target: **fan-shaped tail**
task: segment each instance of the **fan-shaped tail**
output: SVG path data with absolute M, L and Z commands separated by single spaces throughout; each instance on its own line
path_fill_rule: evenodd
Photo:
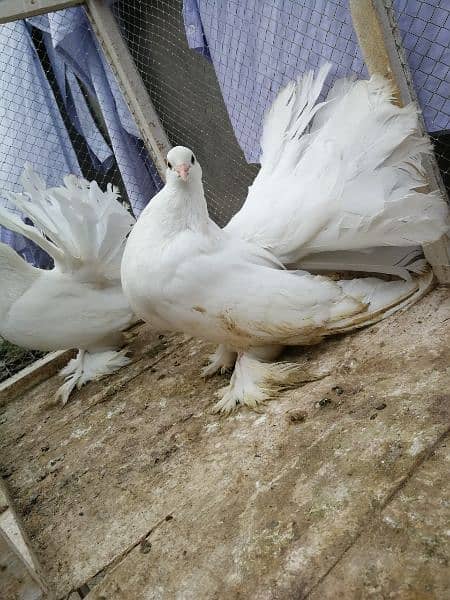
M 25 215 L 33 222 L 34 226 L 25 224 L 17 215 L 0 206 L 0 224 L 23 235 L 36 243 L 53 257 L 56 267 L 65 272 L 79 273 L 84 280 L 118 279 L 120 275 L 120 261 L 125 239 L 134 222 L 134 218 L 118 200 L 118 190 L 109 183 L 105 192 L 101 190 L 95 181 L 89 182 L 82 178 L 71 175 L 64 177 L 64 186 L 46 189 L 45 182 L 27 165 L 21 179 L 25 193 L 4 193 L 17 207 Z
M 262 140 L 261 169 L 249 191 L 245 204 L 225 228 L 232 233 L 266 247 L 284 263 L 305 266 L 301 259 L 328 252 L 365 250 L 383 246 L 414 247 L 435 241 L 448 230 L 448 207 L 436 191 L 427 192 L 421 160 L 423 155 L 432 151 L 429 140 L 418 133 L 417 108 L 412 104 L 402 108 L 391 103 L 391 90 L 387 81 L 378 75 L 363 81 L 340 80 L 334 85 L 325 102 L 317 103 L 328 69 L 322 66 L 315 78 L 311 73 L 290 84 L 280 92 L 266 118 Z M 385 256 L 373 260 L 379 264 L 384 263 Z M 348 268 L 344 260 L 338 269 Z

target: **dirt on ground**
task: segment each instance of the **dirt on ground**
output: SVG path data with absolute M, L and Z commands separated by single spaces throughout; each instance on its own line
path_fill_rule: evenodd
M 291 349 L 284 357 L 321 378 L 281 394 L 257 413 L 242 408 L 230 417 L 219 417 L 211 412 L 216 390 L 228 383 L 228 375 L 202 380 L 199 373 L 212 347 L 181 336 L 159 337 L 144 325 L 131 347 L 133 363 L 110 377 L 78 390 L 65 407 L 55 404 L 54 394 L 61 381 L 55 376 L 0 408 L 1 465 L 4 476 L 57 599 L 81 588 L 90 600 L 178 599 L 207 600 L 363 599 L 442 600 L 450 598 L 448 444 L 450 403 L 449 290 L 437 288 L 407 312 L 396 315 L 372 327 L 305 349 Z

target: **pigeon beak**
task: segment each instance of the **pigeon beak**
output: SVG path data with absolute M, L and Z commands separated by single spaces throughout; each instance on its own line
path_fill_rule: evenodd
M 187 181 L 189 173 L 190 168 L 190 164 L 184 163 L 175 167 L 175 170 L 180 178 L 184 181 Z

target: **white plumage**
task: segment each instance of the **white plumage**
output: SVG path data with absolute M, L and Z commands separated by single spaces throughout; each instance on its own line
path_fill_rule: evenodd
M 6 209 L 0 207 L 0 223 L 34 241 L 54 259 L 54 268 L 50 270 L 37 269 L 26 262 L 7 245 L 0 243 L 0 275 L 2 283 L 0 298 L 0 335 L 14 344 L 27 348 L 46 351 L 80 348 L 78 355 L 61 373 L 67 379 L 57 393 L 64 404 L 74 388 L 109 373 L 130 362 L 123 351 L 116 351 L 122 344 L 122 331 L 134 321 L 134 315 L 122 291 L 120 281 L 120 264 L 126 237 L 135 220 L 117 200 L 119 192 L 110 185 L 104 193 L 96 183 L 72 176 L 64 177 L 64 187 L 46 189 L 45 183 L 27 166 L 22 176 L 23 194 L 8 193 L 7 196 L 35 225 L 26 225 L 19 217 Z
M 201 168 L 190 149 L 178 146 L 168 153 L 167 184 L 142 213 L 127 242 L 122 263 L 123 289 L 136 313 L 159 328 L 180 331 L 221 344 L 203 375 L 235 367 L 230 384 L 221 393 L 215 409 L 228 412 L 240 403 L 253 407 L 271 396 L 275 387 L 308 378 L 292 365 L 272 363 L 284 345 L 313 344 L 325 336 L 365 325 L 413 302 L 424 293 L 432 277 L 420 256 L 416 246 L 436 240 L 446 231 L 447 207 L 438 194 L 417 191 L 423 183 L 420 155 L 430 150 L 428 142 L 417 134 L 417 114 L 413 104 L 402 109 L 392 104 L 389 86 L 380 76 L 366 81 L 338 81 L 324 103 L 316 103 L 330 67 L 323 66 L 314 79 L 312 72 L 282 89 L 266 117 L 262 139 L 261 169 L 249 191 L 245 204 L 223 230 L 209 219 L 201 179 Z M 339 282 L 305 272 L 304 267 L 313 268 L 320 270 L 359 270 L 398 274 L 405 280 L 387 282 L 373 277 Z

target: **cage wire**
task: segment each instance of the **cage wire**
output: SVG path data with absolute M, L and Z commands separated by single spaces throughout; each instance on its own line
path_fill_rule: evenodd
M 334 61 L 333 71 L 338 75 L 361 75 L 366 73 L 363 61 L 348 42 L 354 37 L 349 14 L 343 8 L 343 0 L 325 2 L 323 11 L 311 9 L 295 2 L 285 2 L 276 10 L 272 2 L 227 2 L 227 12 L 230 22 L 221 23 L 217 20 L 218 2 L 203 2 L 202 20 L 208 31 L 208 48 L 195 52 L 188 46 L 187 35 L 196 25 L 183 22 L 183 2 L 179 0 L 115 0 L 113 9 L 125 40 L 171 143 L 190 147 L 196 154 L 202 166 L 206 197 L 211 217 L 222 227 L 243 204 L 249 186 L 258 172 L 259 144 L 263 115 L 280 86 L 308 68 L 315 68 L 324 57 Z M 244 49 L 248 35 L 258 36 L 258 57 Z M 315 23 L 314 30 L 302 28 L 301 12 Z M 339 22 L 339 36 L 330 30 L 332 20 Z M 222 28 L 226 29 L 229 45 L 225 49 Z M 275 35 L 281 23 L 286 25 L 283 35 Z M 256 63 L 257 72 L 253 79 L 250 72 Z M 214 66 L 208 58 L 214 55 Z
M 329 60 L 333 65 L 330 80 L 345 76 L 366 77 L 367 73 L 353 28 L 347 0 L 333 0 L 312 2 L 232 0 L 222 3 L 215 0 L 197 2 L 176 0 L 115 0 L 113 10 L 126 42 L 171 143 L 190 146 L 198 156 L 203 168 L 206 195 L 211 217 L 223 226 L 241 206 L 258 169 L 259 145 L 263 115 L 280 87 L 296 76 Z M 428 128 L 431 133 L 444 180 L 448 186 L 449 138 L 439 125 L 448 122 L 448 57 L 442 30 L 448 16 L 450 8 L 436 8 L 437 0 L 430 4 L 425 0 L 397 0 L 393 3 L 386 0 L 386 10 L 393 10 L 402 28 L 406 52 L 414 73 Z M 429 77 L 424 84 L 423 75 Z
M 0 25 L 0 133 L 0 197 L 3 191 L 22 192 L 20 177 L 27 162 L 49 187 L 62 185 L 64 176 L 71 173 L 96 181 L 103 190 L 109 182 L 119 187 L 122 201 L 138 214 L 153 193 L 161 187 L 162 183 L 150 161 L 128 108 L 89 23 L 84 7 L 76 7 Z M 4 380 L 43 355 L 43 353 L 21 349 L 0 338 L 0 380 Z M 40 248 L 20 235 L 0 227 L 0 240 L 10 245 L 28 261 L 42 268 L 51 268 L 53 262 Z M 11 202 L 2 197 L 0 202 L 14 213 L 21 214 Z
M 356 39 L 347 0 L 307 1 L 239 0 L 198 2 L 177 0 L 116 0 L 110 3 L 125 41 L 171 143 L 191 147 L 202 164 L 206 196 L 211 217 L 223 227 L 242 204 L 258 170 L 259 144 L 263 115 L 281 86 L 308 69 L 315 69 L 326 60 L 332 62 L 332 79 L 349 75 L 368 76 Z M 76 7 L 0 26 L 2 46 L 0 57 L 0 110 L 3 141 L 0 147 L 0 184 L 4 190 L 21 191 L 19 176 L 28 161 L 49 185 L 61 185 L 63 175 L 72 172 L 97 181 L 103 189 L 110 181 L 119 187 L 123 199 L 138 214 L 162 184 L 146 150 L 82 7 Z M 444 0 L 403 0 L 385 1 L 388 10 L 394 10 L 403 36 L 403 44 L 424 109 L 424 114 L 447 190 L 450 178 L 449 85 L 448 81 L 449 53 L 444 31 L 450 17 L 450 8 Z M 14 353 L 0 342 L 1 377 L 36 359 L 37 353 L 24 353 L 24 361 L 6 363 L 2 349 Z M 43 260 L 39 250 L 27 243 L 22 245 L 3 231 L 1 236 L 32 262 Z M 70 33 L 76 44 L 64 46 L 64 33 Z
M 435 153 L 445 187 L 450 197 L 450 52 L 449 45 L 450 3 L 446 0 L 435 2 L 424 0 L 399 0 L 395 3 L 387 2 L 388 10 L 395 10 L 400 31 L 404 32 L 401 37 L 404 50 L 413 74 L 413 80 L 416 88 L 421 90 L 420 98 L 424 106 L 423 112 L 434 146 Z

